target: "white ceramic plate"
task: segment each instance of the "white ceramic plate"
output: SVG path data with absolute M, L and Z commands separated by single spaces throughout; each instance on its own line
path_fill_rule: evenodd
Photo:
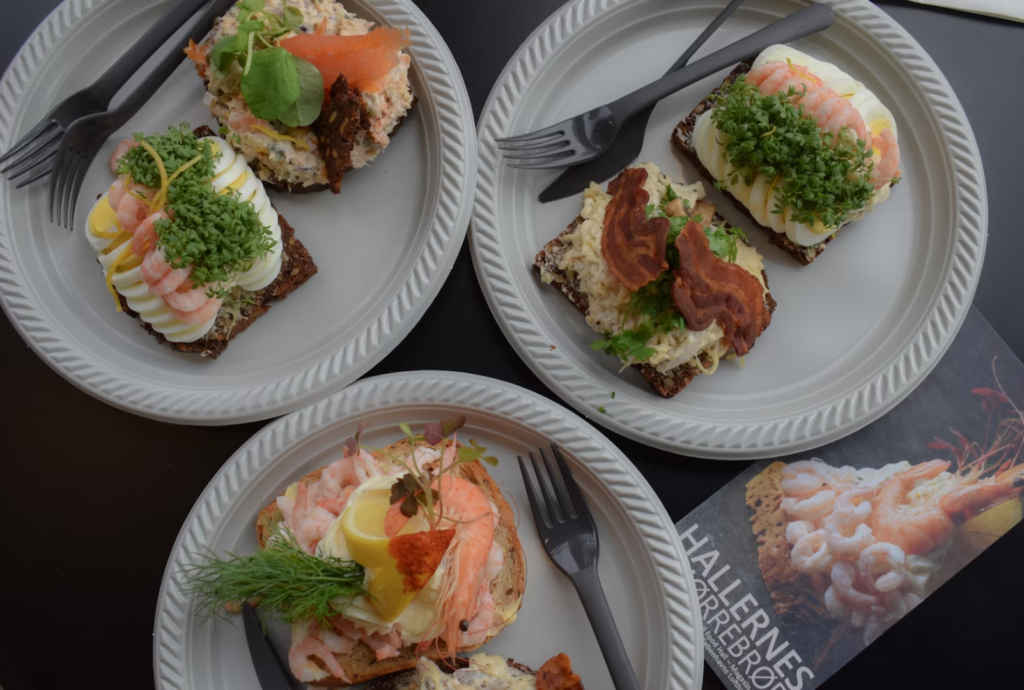
M 242 334 L 216 362 L 176 352 L 149 336 L 136 321 L 116 312 L 82 230 L 70 233 L 45 221 L 45 182 L 19 191 L 6 181 L 0 182 L 0 304 L 29 345 L 56 371 L 90 394 L 130 412 L 170 422 L 213 425 L 251 421 L 288 413 L 342 388 L 374 366 L 412 329 L 444 282 L 461 246 L 471 209 L 476 160 L 472 110 L 458 68 L 439 34 L 410 0 L 357 0 L 344 3 L 355 14 L 384 24 L 411 28 L 412 82 L 419 104 L 385 153 L 370 166 L 346 176 L 341 194 L 270 195 L 319 265 L 319 273 Z M 167 9 L 169 1 L 151 3 L 128 0 L 65 1 L 39 26 L 0 81 L 0 150 L 4 150 L 60 100 L 95 79 Z M 202 102 L 203 84 L 186 62 L 122 131 L 109 139 L 87 174 L 77 208 L 77 226 L 82 228 L 92 200 L 112 182 L 108 160 L 117 141 L 135 131 L 155 132 L 182 121 L 215 124 Z
M 649 690 L 688 690 L 701 687 L 703 649 L 693 579 L 672 522 L 646 480 L 614 445 L 579 417 L 541 397 L 511 384 L 473 375 L 443 372 L 411 372 L 361 380 L 334 396 L 268 425 L 233 455 L 205 489 L 182 528 L 167 566 L 158 601 L 154 639 L 154 668 L 158 689 L 218 688 L 226 690 L 258 687 L 241 627 L 220 622 L 203 626 L 193 615 L 193 602 L 181 594 L 178 571 L 201 551 L 249 553 L 256 549 L 254 526 L 257 513 L 292 482 L 335 459 L 361 418 L 372 422 L 364 437 L 366 444 L 381 447 L 402 438 L 401 421 L 416 427 L 425 422 L 464 414 L 469 422 L 459 437 L 476 439 L 500 460 L 490 472 L 505 491 L 518 515 L 518 529 L 528 565 L 527 588 L 518 620 L 482 649 L 537 667 L 556 652 L 568 653 L 588 689 L 610 689 L 612 682 L 573 586 L 546 557 L 538 538 L 515 456 L 557 442 L 579 483 L 597 523 L 600 536 L 600 574 L 612 611 L 641 685 Z M 287 653 L 289 631 L 279 625 L 270 631 L 278 650 Z
M 844 231 L 815 263 L 803 268 L 755 229 L 748 234 L 765 259 L 772 294 L 779 304 L 771 323 L 741 367 L 726 361 L 712 377 L 700 377 L 671 401 L 660 398 L 633 369 L 619 374 L 619 360 L 588 348 L 597 337 L 564 296 L 540 282 L 532 267 L 532 257 L 579 213 L 581 197 L 540 205 L 536 196 L 560 171 L 514 171 L 501 163 L 494 138 L 529 132 L 604 103 L 658 77 L 715 17 L 725 0 L 680 3 L 673 0 L 575 0 L 554 14 L 525 42 L 501 75 L 479 121 L 480 167 L 471 236 L 473 259 L 489 304 L 509 340 L 535 373 L 565 400 L 594 421 L 641 442 L 682 454 L 727 459 L 775 456 L 808 449 L 833 441 L 871 422 L 903 399 L 939 360 L 965 317 L 981 271 L 987 225 L 987 203 L 981 162 L 970 126 L 947 82 L 921 47 L 885 13 L 863 0 L 828 0 L 838 16 L 830 30 L 794 43 L 797 48 L 839 65 L 871 88 L 893 112 L 900 126 L 903 180 L 879 210 Z M 724 71 L 662 101 L 653 112 L 640 160 L 652 160 L 673 178 L 700 179 L 670 146 L 672 128 L 722 79 Z M 697 54 L 698 58 L 808 4 L 794 0 L 763 0 L 742 6 Z M 743 218 L 712 188 L 708 194 L 727 218 L 743 228 Z

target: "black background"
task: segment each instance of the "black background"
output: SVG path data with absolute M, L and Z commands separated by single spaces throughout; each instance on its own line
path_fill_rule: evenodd
M 183 428 L 138 418 L 104 405 L 67 383 L 34 355 L 5 318 L 0 318 L 0 365 L 5 395 L 3 422 L 4 450 L 0 468 L 0 509 L 5 520 L 0 559 L 0 685 L 5 690 L 59 687 L 152 687 L 152 631 L 157 593 L 169 551 L 191 506 L 220 465 L 261 426 L 260 422 L 225 428 Z M 1024 356 L 1024 321 L 1018 297 L 1024 292 L 1024 239 L 1020 209 L 1024 147 L 1020 125 L 1024 104 L 1024 25 L 897 2 L 879 3 L 926 48 L 951 82 L 970 119 L 982 153 L 987 179 L 991 226 L 984 272 L 975 303 L 1019 358 Z M 920 688 L 1021 687 L 1021 681 L 1024 527 L 1018 526 L 921 607 L 822 686 L 826 688 Z M 511 349 L 488 311 L 465 246 L 446 284 L 414 332 L 368 375 L 420 369 L 461 370 L 509 381 L 554 398 Z M 459 64 L 476 114 L 480 111 L 499 72 L 527 35 L 561 4 L 561 0 L 417 0 L 422 9 L 440 31 Z M 683 517 L 748 465 L 674 457 L 606 432 L 645 474 L 675 521 Z M 5 65 L 58 0 L 1 0 L 0 63 Z M 476 338 L 460 343 L 444 337 L 441 314 L 474 324 Z M 705 668 L 704 688 L 722 687 L 712 671 Z

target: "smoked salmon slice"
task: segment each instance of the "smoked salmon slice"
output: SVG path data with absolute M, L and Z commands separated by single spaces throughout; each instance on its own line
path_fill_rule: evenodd
M 343 74 L 351 86 L 365 92 L 375 92 L 380 90 L 382 81 L 399 62 L 401 49 L 410 45 L 409 29 L 379 27 L 364 35 L 348 36 L 302 34 L 282 40 L 279 45 L 299 58 L 309 61 L 320 70 L 326 90 Z

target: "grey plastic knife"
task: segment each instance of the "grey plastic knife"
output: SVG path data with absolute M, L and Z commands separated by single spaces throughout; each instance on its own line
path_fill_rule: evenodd
M 292 675 L 281 660 L 269 639 L 265 634 L 253 607 L 246 603 L 243 608 L 243 614 L 244 626 L 249 652 L 262 690 L 293 690 L 291 679 Z
M 563 173 L 539 194 L 539 200 L 545 203 L 578 194 L 588 187 L 591 182 L 601 182 L 614 176 L 638 157 L 643 145 L 647 124 L 655 107 L 651 106 L 635 115 L 623 125 L 611 146 L 599 158 L 566 169 Z M 686 65 L 694 54 L 734 11 L 742 4 L 745 0 L 732 0 L 728 4 L 667 72 L 669 74 Z

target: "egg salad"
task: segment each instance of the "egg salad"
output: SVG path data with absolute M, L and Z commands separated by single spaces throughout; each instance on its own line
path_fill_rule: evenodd
M 805 132 L 783 131 L 773 126 L 742 145 L 745 151 L 758 147 L 757 152 L 737 163 L 736 155 L 742 155 L 740 145 L 730 148 L 730 135 L 723 130 L 726 120 L 746 137 L 752 125 L 738 122 L 726 112 L 735 113 L 736 105 L 728 90 L 715 101 L 715 106 L 699 114 L 693 127 L 692 145 L 700 162 L 721 186 L 743 204 L 758 223 L 804 248 L 819 244 L 844 224 L 861 218 L 889 197 L 891 187 L 899 178 L 898 163 L 897 124 L 890 110 L 863 84 L 830 63 L 818 60 L 789 46 L 776 45 L 762 51 L 742 80 L 759 88 L 762 98 L 778 94 L 786 99 L 782 107 L 800 111 L 803 118 L 809 118 L 827 140 L 816 155 L 812 145 L 798 151 L 791 146 L 795 140 L 802 143 L 809 138 Z M 845 166 L 845 179 L 827 180 L 820 170 L 801 162 L 820 154 L 830 157 L 823 170 Z M 834 153 L 838 145 L 871 152 L 862 162 L 855 154 Z M 771 175 L 764 173 L 766 168 L 776 172 Z M 767 161 L 759 166 L 750 161 Z

